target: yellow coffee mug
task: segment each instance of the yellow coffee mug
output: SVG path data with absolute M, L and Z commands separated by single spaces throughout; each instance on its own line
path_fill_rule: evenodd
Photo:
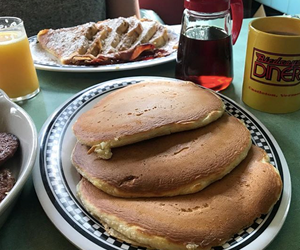
M 266 17 L 253 20 L 250 24 L 249 28 L 247 48 L 244 77 L 242 99 L 244 103 L 253 108 L 262 111 L 272 113 L 286 113 L 295 111 L 300 109 L 300 20 L 295 18 L 285 17 Z

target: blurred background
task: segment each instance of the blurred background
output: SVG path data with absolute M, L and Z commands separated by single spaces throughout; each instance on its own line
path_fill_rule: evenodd
M 247 18 L 263 16 L 273 16 L 286 14 L 289 15 L 295 15 L 300 14 L 300 0 L 243 0 L 244 8 L 244 18 Z M 166 24 L 180 24 L 183 10 L 184 0 L 139 0 L 139 4 L 141 11 L 141 16 L 144 17 L 148 15 L 156 15 Z

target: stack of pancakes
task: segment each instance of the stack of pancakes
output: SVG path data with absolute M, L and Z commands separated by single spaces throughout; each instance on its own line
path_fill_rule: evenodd
M 242 229 L 252 224 L 256 218 L 269 212 L 280 196 L 282 188 L 282 181 L 277 171 L 269 162 L 265 151 L 251 144 L 251 135 L 243 123 L 236 118 L 225 113 L 223 102 L 217 95 L 190 82 L 157 80 L 141 82 L 116 91 L 100 100 L 92 109 L 82 114 L 72 127 L 77 140 L 72 155 L 72 162 L 82 178 L 77 187 L 78 195 L 85 208 L 103 224 L 109 234 L 134 245 L 162 250 L 207 249 L 224 244 L 231 237 Z

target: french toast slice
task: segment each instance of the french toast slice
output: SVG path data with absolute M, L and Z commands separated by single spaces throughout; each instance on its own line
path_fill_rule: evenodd
M 45 50 L 59 59 L 62 64 L 67 64 L 73 56 L 77 55 L 81 55 L 85 54 L 88 50 L 90 45 L 90 39 L 97 33 L 97 29 L 96 24 L 92 22 L 81 25 L 77 26 L 68 28 L 64 28 L 56 30 L 50 29 L 45 29 L 40 31 L 37 36 L 39 43 Z
M 122 17 L 114 19 L 109 19 L 95 23 L 93 22 L 72 27 L 53 30 L 49 29 L 41 30 L 37 36 L 38 41 L 41 47 L 54 56 L 63 64 L 86 65 L 110 64 L 134 61 L 150 58 L 160 57 L 168 55 L 176 50 L 177 40 L 174 36 L 169 35 L 167 28 L 156 21 L 145 19 L 139 19 L 134 16 L 126 18 Z

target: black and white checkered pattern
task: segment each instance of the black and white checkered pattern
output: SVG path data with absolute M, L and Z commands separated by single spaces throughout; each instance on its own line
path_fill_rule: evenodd
M 275 161 L 273 153 L 269 144 L 270 143 L 270 139 L 268 138 L 264 138 L 266 137 L 263 133 L 262 128 L 258 127 L 247 113 L 238 108 L 238 106 L 223 98 L 224 104 L 225 102 L 226 112 L 229 114 L 236 117 L 242 121 L 243 121 L 246 126 L 250 132 L 251 134 L 252 139 L 252 143 L 265 150 L 270 159 L 271 164 L 277 167 L 277 165 Z
M 85 106 L 85 103 L 110 91 L 138 82 L 140 81 L 132 79 L 127 81 L 114 81 L 95 86 L 80 94 L 73 99 L 61 109 L 53 123 L 45 142 L 44 151 L 44 165 L 40 168 L 44 168 L 48 183 L 49 189 L 52 192 L 56 202 L 62 209 L 65 215 L 85 233 L 88 237 L 92 237 L 97 244 L 108 249 L 115 249 L 136 250 L 141 250 L 145 248 L 136 247 L 116 239 L 108 235 L 102 225 L 98 222 L 85 211 L 78 202 L 70 193 L 66 184 L 62 176 L 60 163 L 59 159 L 61 150 L 60 143 L 63 139 L 65 126 L 70 120 L 73 114 Z M 249 114 L 241 109 L 234 103 L 225 97 L 221 97 L 226 105 L 226 112 L 240 119 L 244 122 L 251 133 L 253 143 L 267 151 L 272 164 L 277 168 L 277 163 L 270 145 L 270 139 L 263 132 L 261 128 L 257 126 Z M 259 218 L 249 227 L 241 231 L 224 244 L 223 246 L 214 248 L 215 250 L 232 249 L 240 249 L 239 245 L 253 236 L 266 221 L 267 215 Z M 114 248 L 109 248 L 109 246 L 114 246 Z

